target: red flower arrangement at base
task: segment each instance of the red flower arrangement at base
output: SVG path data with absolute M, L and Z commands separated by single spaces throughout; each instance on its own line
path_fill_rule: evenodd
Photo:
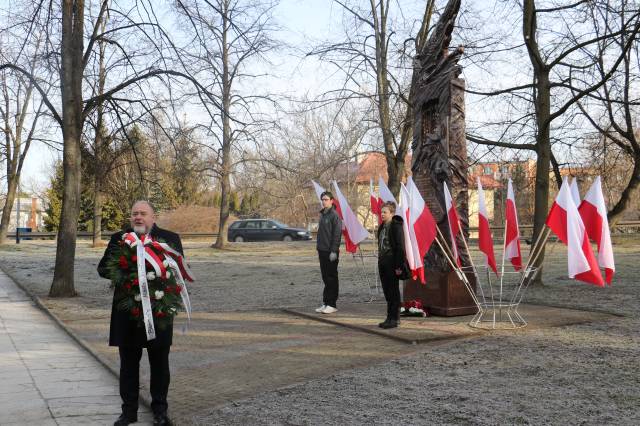
M 404 303 L 400 310 L 400 314 L 403 316 L 410 316 L 423 317 L 430 316 L 427 310 L 420 299 L 415 299 Z

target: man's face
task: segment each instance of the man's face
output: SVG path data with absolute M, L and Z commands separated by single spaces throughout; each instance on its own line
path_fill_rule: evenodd
M 148 233 L 155 222 L 155 215 L 148 203 L 142 202 L 137 202 L 132 206 L 130 221 L 131 225 L 135 232 L 142 233 Z
M 323 195 L 321 199 L 323 207 L 324 208 L 328 208 L 332 206 L 332 200 L 329 196 L 325 195 Z
M 384 223 L 388 222 L 392 219 L 393 215 L 388 207 L 383 207 L 381 210 L 381 217 Z

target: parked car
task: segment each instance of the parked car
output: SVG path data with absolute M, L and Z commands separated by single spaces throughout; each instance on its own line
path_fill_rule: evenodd
M 310 240 L 311 236 L 309 231 L 302 229 L 290 227 L 287 225 L 271 219 L 247 219 L 234 221 L 228 228 L 228 240 L 234 242 L 257 241 L 282 241 L 305 240 Z

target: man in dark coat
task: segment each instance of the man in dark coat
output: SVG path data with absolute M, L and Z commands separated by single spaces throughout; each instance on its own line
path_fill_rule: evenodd
M 120 361 L 120 394 L 123 402 L 122 413 L 113 425 L 124 426 L 137 421 L 139 386 L 139 365 L 143 348 L 147 348 L 151 374 L 150 383 L 150 391 L 152 399 L 151 407 L 154 415 L 154 425 L 167 425 L 171 424 L 167 414 L 167 397 L 170 380 L 169 355 L 173 332 L 173 323 L 163 329 L 155 327 L 156 337 L 148 342 L 144 326 L 136 320 L 131 319 L 129 312 L 117 309 L 117 304 L 122 298 L 116 289 L 114 293 L 111 316 L 109 345 L 119 347 Z M 119 248 L 119 244 L 124 233 L 133 231 L 140 235 L 148 234 L 155 240 L 162 240 L 183 255 L 182 243 L 178 234 L 159 228 L 155 223 L 155 213 L 150 203 L 146 201 L 137 201 L 132 207 L 130 220 L 132 228 L 113 234 L 98 267 L 98 272 L 101 277 L 109 279 L 108 261 Z
M 395 215 L 396 206 L 394 202 L 388 201 L 383 204 L 381 211 L 382 224 L 378 229 L 378 266 L 380 279 L 387 304 L 387 317 L 379 326 L 385 329 L 396 328 L 399 324 L 400 295 L 399 284 L 399 276 L 402 274 L 405 261 L 405 254 L 403 224 L 403 220 L 401 216 Z
M 323 207 L 320 213 L 319 224 L 317 238 L 317 249 L 319 257 L 322 279 L 324 283 L 323 300 L 323 305 L 316 309 L 316 313 L 331 314 L 337 312 L 337 302 L 339 291 L 338 271 L 339 255 L 339 248 L 341 240 L 342 222 L 333 205 L 333 196 L 331 192 L 326 191 L 321 194 L 321 200 Z

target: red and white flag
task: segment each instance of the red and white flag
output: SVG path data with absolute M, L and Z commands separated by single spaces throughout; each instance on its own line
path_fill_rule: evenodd
M 384 181 L 382 177 L 379 177 L 379 198 L 384 202 L 393 201 L 398 207 L 398 203 L 393 195 Z
M 601 179 L 599 175 L 595 180 L 578 209 L 588 235 L 597 244 L 598 250 L 598 256 L 597 258 L 599 266 L 605 268 L 606 282 L 610 285 L 615 272 L 615 266 L 611 239 L 607 216 L 607 211 L 601 186 Z
M 576 206 L 580 206 L 581 202 L 579 188 L 578 184 L 577 179 L 576 177 L 572 177 L 571 184 L 570 188 L 572 197 Z
M 382 224 L 381 211 L 381 201 L 376 195 L 373 188 L 373 180 L 371 177 L 370 182 L 370 204 L 371 212 L 376 216 L 378 221 L 378 225 Z
M 416 256 L 417 251 L 412 243 L 415 237 L 412 237 L 409 226 L 410 214 L 409 208 L 410 204 L 408 191 L 404 184 L 401 183 L 400 194 L 400 202 L 398 206 L 396 214 L 403 218 L 403 232 L 404 238 L 405 254 L 409 268 L 412 272 L 412 275 L 414 275 L 413 271 L 416 271 L 417 269 L 422 267 L 422 263 L 418 256 Z
M 510 260 L 515 270 L 519 272 L 522 268 L 522 259 L 520 245 L 520 238 L 514 192 L 511 179 L 508 180 L 508 185 L 505 217 L 506 215 L 506 227 L 505 229 L 506 235 L 504 251 L 504 258 Z
M 449 231 L 451 242 L 451 247 L 453 254 L 455 263 L 460 267 L 462 266 L 457 245 L 456 238 L 459 233 L 459 220 L 454 202 L 453 201 L 446 182 L 443 182 L 443 190 L 445 198 L 445 201 L 447 212 Z
M 406 189 L 408 193 L 409 203 L 409 214 L 408 218 L 412 249 L 414 250 L 415 268 L 413 271 L 414 276 L 420 278 L 421 283 L 426 283 L 424 271 L 424 258 L 436 237 L 437 231 L 436 226 L 436 222 L 418 189 L 411 177 L 408 177 Z
M 488 216 L 483 189 L 481 184 L 480 177 L 477 177 L 478 191 L 478 207 L 479 245 L 480 252 L 484 252 L 486 263 L 497 275 L 497 267 L 495 257 L 493 240 L 489 224 Z
M 565 176 L 559 192 L 550 210 L 546 223 L 552 231 L 568 248 L 568 271 L 569 277 L 582 281 L 604 287 L 604 282 L 590 244 L 585 227 L 572 197 L 568 181 Z
M 323 207 L 321 199 L 321 194 L 326 191 L 325 190 L 325 189 L 317 183 L 315 181 L 311 180 L 313 186 L 319 201 L 321 208 Z
M 342 230 L 345 241 L 346 250 L 351 253 L 355 253 L 357 250 L 357 245 L 369 236 L 368 232 L 358 220 L 356 216 L 350 207 L 346 199 L 341 192 L 335 180 L 332 182 L 334 187 L 336 196 L 334 200 L 337 211 L 342 220 L 343 229 Z

